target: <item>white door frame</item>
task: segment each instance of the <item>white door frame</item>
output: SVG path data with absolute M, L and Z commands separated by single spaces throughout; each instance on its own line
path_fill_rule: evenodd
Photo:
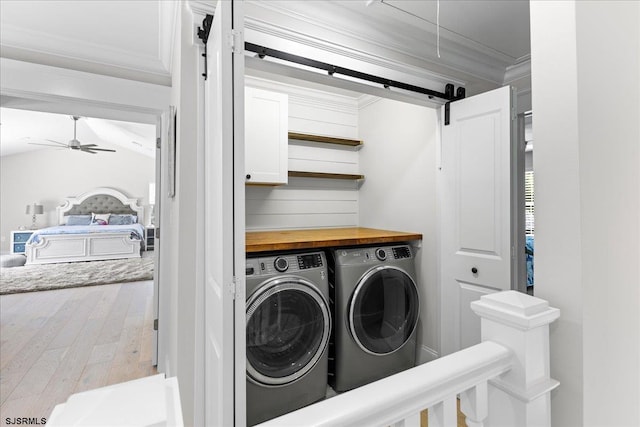
M 166 144 L 167 135 L 162 124 L 166 123 L 171 87 L 127 80 L 84 72 L 13 60 L 0 57 L 0 67 L 3 77 L 1 81 L 0 94 L 28 100 L 32 103 L 14 107 L 54 113 L 71 114 L 116 120 L 131 121 L 156 125 L 156 135 L 160 136 L 162 145 Z M 160 285 L 159 269 L 154 272 L 154 310 L 158 310 L 158 302 L 163 289 Z M 154 332 L 152 355 L 154 363 L 160 363 L 158 370 L 163 371 L 162 360 L 159 356 L 158 334 Z M 162 248 L 159 241 L 154 253 L 155 266 L 159 267 L 159 254 Z M 53 88 L 48 84 L 50 80 L 65 82 Z M 82 96 L 75 90 L 76 86 L 83 88 Z M 156 178 L 160 172 L 156 158 Z M 156 198 L 158 208 L 161 204 L 161 198 Z M 47 75 L 49 79 L 42 79 L 41 75 Z M 157 311 L 157 318 L 161 316 Z
M 218 56 L 223 59 L 214 70 L 210 64 L 207 68 L 207 83 L 201 78 L 205 70 L 203 60 L 195 78 L 202 79 L 197 101 L 199 120 L 198 139 L 204 143 L 198 146 L 198 158 L 203 160 L 198 165 L 198 225 L 200 230 L 217 230 L 221 223 L 226 243 L 222 248 L 211 245 L 207 231 L 201 237 L 205 240 L 197 243 L 207 253 L 215 254 L 217 250 L 227 251 L 233 247 L 229 258 L 224 261 L 219 274 L 206 268 L 212 262 L 204 258 L 198 262 L 198 278 L 196 316 L 195 393 L 196 405 L 195 422 L 205 424 L 217 420 L 225 425 L 246 426 L 245 303 L 245 212 L 244 147 L 244 76 L 243 1 L 224 1 L 224 5 L 218 4 L 215 11 L 205 8 L 200 3 L 194 13 L 193 28 L 201 27 L 205 14 L 214 14 L 214 19 L 207 44 L 209 59 L 214 58 L 219 48 L 222 53 Z M 230 294 L 232 295 L 231 318 L 224 317 L 221 327 L 223 336 L 218 336 L 219 362 L 217 366 L 206 354 L 212 354 L 212 319 L 207 312 L 207 305 L 218 304 L 227 312 Z M 219 89 L 214 89 L 216 72 L 220 72 L 225 82 Z M 214 37 L 220 34 L 220 29 L 214 26 L 222 19 L 222 46 Z M 212 189 L 221 197 L 222 207 L 216 205 L 221 202 L 210 198 Z M 207 171 L 211 163 L 221 170 L 218 177 L 215 170 Z M 218 287 L 218 299 L 214 298 L 211 290 Z M 227 81 L 229 69 L 232 70 L 231 84 Z M 207 90 L 213 90 L 217 97 L 207 95 Z M 214 120 L 221 121 L 222 126 L 212 125 Z M 231 64 L 222 62 L 228 58 L 231 52 Z M 222 163 L 216 158 L 212 156 L 222 155 Z M 233 125 L 229 125 L 230 114 L 233 118 Z M 229 344 L 231 337 L 232 348 L 223 346 Z M 226 111 L 231 104 L 233 112 Z M 204 53 L 204 46 L 199 50 Z

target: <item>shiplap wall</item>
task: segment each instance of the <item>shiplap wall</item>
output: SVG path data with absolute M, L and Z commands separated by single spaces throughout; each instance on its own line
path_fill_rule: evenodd
M 263 230 L 358 226 L 358 182 L 347 180 L 290 177 L 287 185 L 273 187 L 269 186 L 246 186 L 246 230 Z M 294 132 L 348 138 L 358 138 L 358 109 L 357 98 L 250 77 L 245 80 L 248 86 L 285 93 L 289 96 L 289 131 Z M 289 144 L 289 170 L 317 172 L 347 173 L 354 174 L 359 173 L 358 150 L 350 147 L 291 140 Z

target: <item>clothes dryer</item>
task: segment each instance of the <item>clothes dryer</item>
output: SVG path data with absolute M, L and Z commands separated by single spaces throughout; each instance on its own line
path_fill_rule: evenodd
M 248 258 L 246 264 L 247 299 L 246 304 L 246 354 L 247 376 L 246 384 L 247 406 L 247 423 L 251 426 L 300 408 L 324 398 L 327 390 L 327 370 L 328 344 L 332 322 L 328 301 L 328 278 L 325 253 L 321 252 L 281 254 Z
M 346 391 L 415 366 L 416 356 L 416 329 L 418 322 L 420 307 L 412 248 L 408 244 L 376 247 L 338 249 L 331 251 L 330 280 L 332 298 L 334 302 L 334 335 L 332 342 L 331 366 L 329 383 L 337 391 Z

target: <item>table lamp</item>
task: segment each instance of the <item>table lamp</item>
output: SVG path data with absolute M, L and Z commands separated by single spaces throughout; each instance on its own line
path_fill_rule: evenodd
M 37 229 L 36 219 L 36 215 L 40 215 L 43 214 L 43 205 L 37 204 L 38 203 L 34 203 L 26 206 L 26 214 L 32 214 L 32 222 L 31 229 Z

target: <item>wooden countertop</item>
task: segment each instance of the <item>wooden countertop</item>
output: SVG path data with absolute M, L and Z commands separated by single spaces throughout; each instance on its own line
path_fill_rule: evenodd
M 304 249 L 334 247 L 409 241 L 422 239 L 422 234 L 357 227 L 351 228 L 331 228 L 299 230 L 283 230 L 250 232 L 246 232 L 246 252 L 251 253 L 268 251 Z

